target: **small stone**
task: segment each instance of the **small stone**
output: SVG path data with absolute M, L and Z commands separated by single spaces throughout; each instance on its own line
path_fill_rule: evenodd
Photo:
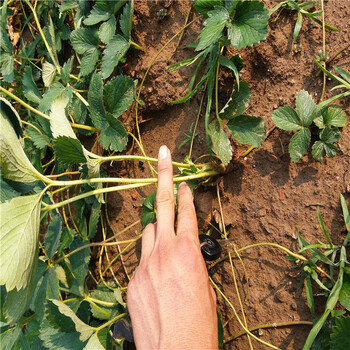
M 246 254 L 251 254 L 251 249 L 247 249 L 245 250 Z
M 269 288 L 271 289 L 275 289 L 277 287 L 277 283 L 274 281 L 273 281 L 269 283 Z
M 295 311 L 297 310 L 297 306 L 296 303 L 292 303 L 290 306 L 291 309 Z
M 261 336 L 263 335 L 263 331 L 260 329 L 258 329 L 258 335 Z

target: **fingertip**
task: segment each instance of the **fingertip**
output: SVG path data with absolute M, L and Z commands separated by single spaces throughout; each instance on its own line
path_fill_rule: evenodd
M 159 161 L 169 158 L 170 154 L 170 151 L 166 145 L 162 145 L 159 150 L 158 155 L 158 159 Z

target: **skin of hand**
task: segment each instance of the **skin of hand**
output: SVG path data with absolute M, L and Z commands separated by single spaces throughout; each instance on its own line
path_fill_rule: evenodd
M 178 191 L 178 205 L 177 228 L 176 233 L 174 228 L 175 208 L 173 185 L 173 174 L 170 151 L 166 146 L 162 146 L 159 151 L 158 160 L 158 187 L 156 200 L 157 212 L 157 223 L 148 225 L 144 230 L 142 240 L 142 251 L 140 263 L 128 286 L 127 303 L 132 323 L 135 343 L 138 350 L 147 349 L 218 349 L 218 336 L 215 292 L 209 282 L 207 269 L 201 254 L 195 209 L 193 202 L 191 190 L 186 183 L 180 184 Z

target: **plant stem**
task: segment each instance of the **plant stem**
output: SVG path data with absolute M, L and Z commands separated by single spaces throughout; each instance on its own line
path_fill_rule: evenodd
M 99 157 L 98 159 L 101 163 L 109 161 L 114 161 L 114 160 L 118 161 L 127 160 L 138 160 L 150 162 L 158 162 L 158 159 L 156 158 L 147 157 L 134 155 L 119 155 L 115 156 Z M 191 168 L 192 164 L 181 163 L 172 161 L 173 166 L 184 168 Z M 195 166 L 198 168 L 202 168 L 206 165 L 204 164 L 196 164 Z
M 47 50 L 58 72 L 60 75 L 60 68 L 61 68 L 59 64 L 56 60 L 55 56 L 54 56 L 50 46 L 49 45 L 43 32 L 41 27 L 39 19 L 35 10 L 36 4 L 37 4 L 37 0 L 35 1 L 34 8 L 33 7 L 30 2 L 31 1 L 26 0 L 27 5 L 28 5 L 32 12 L 38 29 L 43 40 L 45 44 Z
M 143 51 L 144 51 L 144 48 L 131 40 L 130 41 L 130 45 L 131 45 L 137 49 Z
M 134 239 L 124 241 L 112 242 L 95 242 L 87 244 L 76 249 L 75 250 L 68 253 L 62 257 L 52 262 L 52 265 L 55 265 L 66 259 L 70 256 L 84 249 L 86 249 L 90 247 L 99 246 L 110 246 L 124 244 L 128 244 L 136 242 L 141 236 L 140 234 L 140 236 Z
M 116 183 L 139 184 L 143 184 L 145 185 L 159 182 L 157 178 L 134 179 L 122 178 L 92 178 L 90 179 L 73 180 L 67 181 L 53 181 L 49 183 L 54 186 L 71 186 L 84 184 L 99 183 Z M 173 179 L 174 182 L 180 182 L 185 181 L 218 175 L 220 173 L 217 171 L 204 171 L 199 173 L 191 175 L 175 177 Z
M 226 296 L 220 289 L 209 275 L 209 279 L 215 288 L 229 305 L 232 309 L 240 325 L 244 330 L 247 333 L 252 337 L 263 344 L 269 347 L 274 349 L 279 350 L 279 348 L 260 339 L 249 331 L 244 325 L 238 316 L 234 306 L 233 305 Z
M 265 246 L 271 246 L 277 248 L 278 248 L 284 251 L 288 254 L 294 257 L 299 260 L 305 261 L 309 260 L 303 256 L 296 253 L 294 253 L 288 249 L 280 245 L 275 243 L 263 242 L 264 243 L 259 243 L 248 245 L 235 251 L 240 252 L 254 247 Z M 228 255 L 225 256 L 219 259 L 211 265 L 210 264 L 209 269 L 213 268 L 215 266 L 222 261 L 226 260 L 228 257 Z M 327 273 L 321 268 L 317 266 L 316 269 L 321 273 L 331 280 L 332 280 L 328 273 Z
M 324 6 L 324 0 L 321 0 L 322 18 L 322 29 L 323 55 L 327 54 L 326 53 L 325 34 L 325 25 Z M 325 91 L 326 85 L 326 75 L 327 74 L 323 73 L 323 83 L 322 92 L 320 100 L 320 102 L 322 102 L 324 98 Z M 326 70 L 326 60 L 324 63 L 324 67 Z
M 0 91 L 4 92 L 6 94 L 20 104 L 34 113 L 50 121 L 51 117 L 34 108 L 25 102 L 9 91 L 0 86 Z M 80 129 L 88 130 L 96 132 L 100 131 L 99 130 L 93 127 L 85 125 L 75 123 L 71 123 L 71 126 Z
M 308 321 L 286 321 L 288 322 L 273 323 L 265 324 L 256 326 L 249 329 L 250 332 L 252 332 L 259 329 L 273 328 L 290 326 L 299 325 L 308 325 L 312 326 L 314 322 Z M 247 333 L 245 330 L 243 330 L 224 340 L 224 344 L 225 344 Z
M 122 318 L 127 316 L 127 313 L 122 313 L 124 314 L 121 314 L 115 317 L 102 325 L 98 327 L 91 327 L 93 328 L 95 332 L 97 332 L 104 328 L 105 328 L 110 325 L 114 323 L 118 320 Z

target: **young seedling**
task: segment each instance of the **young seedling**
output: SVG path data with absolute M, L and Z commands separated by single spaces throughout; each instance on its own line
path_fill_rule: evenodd
M 340 139 L 341 135 L 339 128 L 346 125 L 346 120 L 344 111 L 339 106 L 333 105 L 328 106 L 323 104 L 316 106 L 311 96 L 305 90 L 301 90 L 296 97 L 296 110 L 288 106 L 284 106 L 276 110 L 272 114 L 272 119 L 277 127 L 289 131 L 297 131 L 292 137 L 289 144 L 289 153 L 293 162 L 298 162 L 306 153 L 310 146 L 312 138 L 312 132 L 318 139 L 312 144 L 312 157 L 318 161 L 322 161 L 325 156 L 334 157 L 337 152 L 337 148 L 334 143 Z
M 288 0 L 280 2 L 270 10 L 270 16 L 275 12 L 281 9 L 275 20 L 276 21 L 284 8 L 291 11 L 297 11 L 298 15 L 296 23 L 294 28 L 293 37 L 294 42 L 296 42 L 298 38 L 302 26 L 303 20 L 303 16 L 307 17 L 311 19 L 316 23 L 322 26 L 323 22 L 316 17 L 320 16 L 322 14 L 322 10 L 318 10 L 313 12 L 307 12 L 311 9 L 319 2 L 315 1 L 303 1 Z M 332 31 L 338 31 L 338 29 L 329 25 L 325 24 L 325 28 L 326 28 Z
M 195 9 L 205 17 L 204 26 L 198 37 L 199 41 L 188 46 L 194 48 L 198 53 L 194 58 L 186 60 L 169 67 L 168 71 L 172 71 L 181 67 L 191 65 L 198 62 L 190 82 L 188 92 L 184 98 L 171 102 L 175 104 L 187 101 L 204 86 L 207 94 L 207 103 L 205 115 L 206 142 L 209 153 L 214 152 L 226 166 L 232 158 L 232 148 L 225 131 L 232 134 L 239 142 L 259 147 L 266 137 L 265 126 L 263 119 L 259 117 L 247 116 L 240 116 L 234 112 L 235 107 L 232 101 L 239 92 L 241 87 L 239 72 L 243 67 L 243 62 L 239 55 L 235 55 L 230 59 L 223 55 L 224 49 L 228 46 L 239 49 L 254 45 L 265 39 L 267 34 L 268 12 L 263 3 L 258 1 L 213 1 L 195 0 Z M 230 104 L 230 108 L 224 107 L 228 111 L 223 115 L 219 113 L 218 94 L 218 80 L 221 65 L 233 71 L 237 83 L 227 104 Z M 213 92 L 215 96 L 216 121 L 210 124 L 210 113 L 213 102 Z M 197 84 L 196 80 L 199 72 L 204 65 L 204 73 Z M 222 119 L 231 119 L 232 128 L 223 123 Z M 247 93 L 247 83 L 242 87 L 244 96 L 237 99 L 244 98 Z M 247 104 L 242 112 L 248 108 Z M 233 114 L 229 116 L 230 110 Z M 241 122 L 241 127 L 237 125 Z

